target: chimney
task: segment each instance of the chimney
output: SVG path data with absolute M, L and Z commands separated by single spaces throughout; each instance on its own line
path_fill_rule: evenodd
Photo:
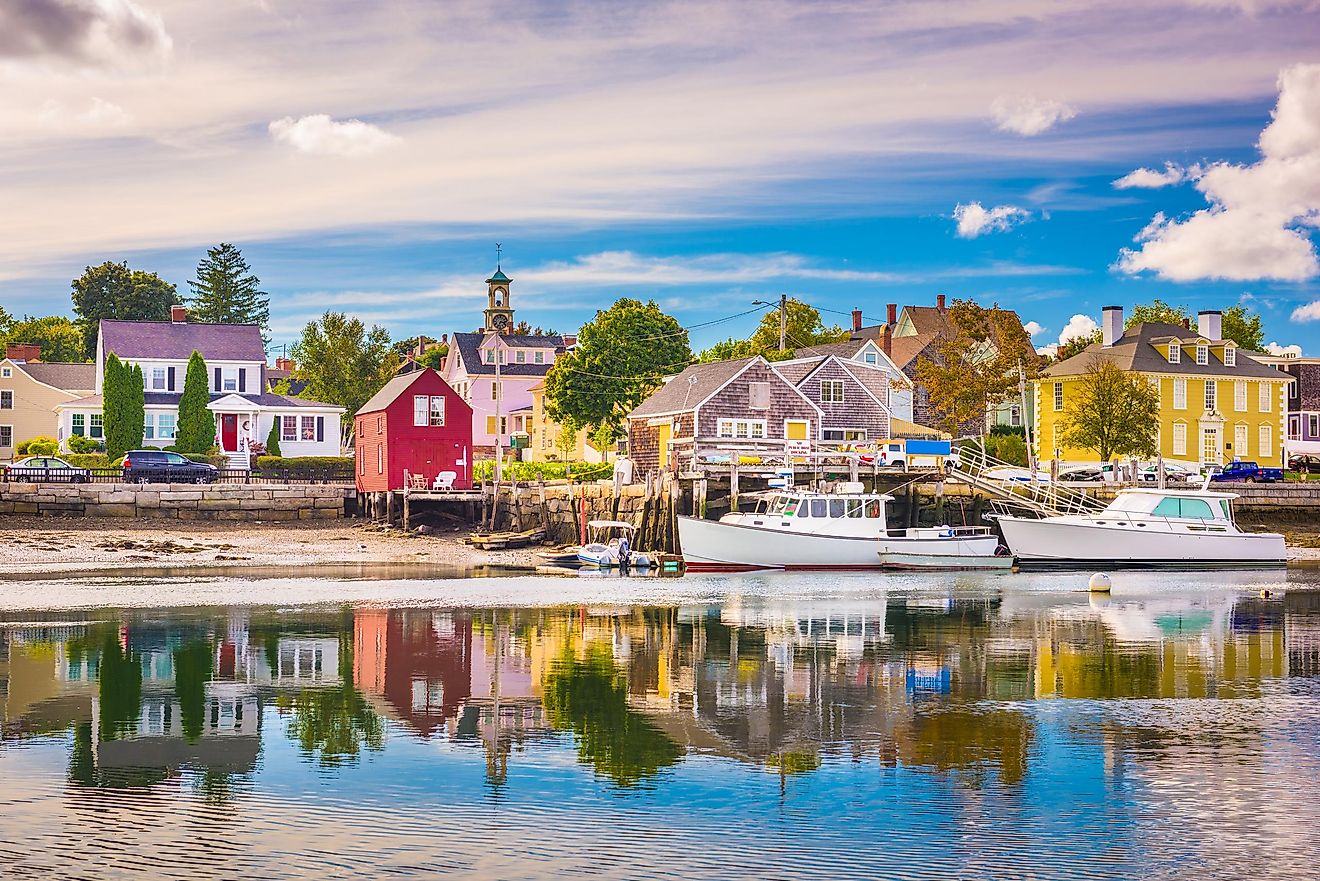
M 1222 313 L 1217 310 L 1203 310 L 1198 313 L 1198 334 L 1211 341 L 1222 339 Z
M 1102 347 L 1112 347 L 1123 335 L 1123 306 L 1105 306 L 1102 310 Z
M 894 302 L 887 304 L 887 322 L 890 326 L 896 324 L 897 318 L 897 306 Z
M 858 309 L 853 309 L 851 314 L 852 316 L 852 328 L 854 333 L 861 331 L 863 318 L 862 310 Z
M 1186 318 L 1182 318 L 1182 327 L 1186 330 L 1190 330 L 1190 319 Z
M 888 356 L 892 356 L 892 331 L 890 326 L 887 324 L 883 326 L 881 333 L 880 345 L 883 352 Z
M 295 364 L 293 360 L 286 357 L 278 357 L 275 363 L 276 369 L 293 372 L 295 368 Z
M 942 311 L 946 309 L 946 294 L 937 294 L 937 308 Z
M 171 323 L 185 323 L 187 320 L 187 311 L 185 307 L 181 305 L 171 305 Z
M 16 362 L 29 362 L 34 363 L 40 361 L 41 347 L 39 344 L 9 344 L 6 350 L 6 357 Z

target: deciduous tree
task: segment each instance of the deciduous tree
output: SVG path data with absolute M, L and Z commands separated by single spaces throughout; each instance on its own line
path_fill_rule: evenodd
M 544 382 L 547 414 L 562 424 L 570 422 L 594 430 L 605 424 L 618 433 L 626 414 L 648 397 L 662 382 L 665 375 L 680 371 L 693 360 L 686 332 L 676 319 L 662 311 L 654 301 L 643 303 L 635 299 L 621 298 L 581 328 L 575 349 L 556 359 Z
M 1157 451 L 1157 436 L 1159 425 L 1159 392 L 1140 375 L 1126 373 L 1108 360 L 1098 360 L 1078 382 L 1062 417 L 1063 442 L 1071 446 L 1094 450 L 1103 463 L 1115 456 L 1153 456 Z
M 708 362 L 759 355 L 770 360 L 782 360 L 793 357 L 796 349 L 848 340 L 850 333 L 837 325 L 825 326 L 817 309 L 797 299 L 789 298 L 786 302 L 785 335 L 785 349 L 781 352 L 779 348 L 780 332 L 780 318 L 778 309 L 767 311 L 751 336 L 746 340 L 729 339 L 716 344 L 701 354 L 700 361 Z
M 107 262 L 95 267 L 87 267 L 83 275 L 71 282 L 73 306 L 83 332 L 85 352 L 95 352 L 100 319 L 164 321 L 170 319 L 170 307 L 181 302 L 175 286 L 155 274 L 139 270 L 130 270 L 127 263 Z
M 987 309 L 970 300 L 954 300 L 948 311 L 948 326 L 933 343 L 933 357 L 922 356 L 917 363 L 917 378 L 926 389 L 938 426 L 953 435 L 984 434 L 987 414 L 1011 395 L 1017 394 L 1020 367 L 1025 370 L 1029 380 L 1037 372 L 1040 359 L 1019 319 L 1013 313 L 994 306 Z
M 20 321 L 9 320 L 7 330 L 4 321 L 0 319 L 0 351 L 5 345 L 18 344 L 34 344 L 41 346 L 41 360 L 49 362 L 82 362 L 88 360 L 82 328 L 69 318 L 62 316 L 33 317 L 27 316 Z
M 215 423 L 213 414 L 207 407 L 209 400 L 209 380 L 207 367 L 200 353 L 195 350 L 190 357 L 186 372 L 183 390 L 179 404 L 177 429 L 175 446 L 181 451 L 191 453 L 205 453 L 215 445 Z
M 269 295 L 260 289 L 260 282 L 238 248 L 228 242 L 209 249 L 197 266 L 195 279 L 188 282 L 192 295 L 189 299 L 190 319 L 201 323 L 232 324 L 255 324 L 266 330 L 269 323 Z
M 399 360 L 392 352 L 388 333 L 378 325 L 367 329 L 361 320 L 328 310 L 320 320 L 308 323 L 290 353 L 296 362 L 296 376 L 307 385 L 299 394 L 303 398 L 344 406 L 347 412 L 341 423 L 343 441 L 351 434 L 354 416 L 358 409 L 392 377 Z

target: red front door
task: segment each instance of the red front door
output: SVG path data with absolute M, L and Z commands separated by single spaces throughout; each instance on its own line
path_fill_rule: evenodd
M 221 436 L 222 448 L 226 451 L 233 452 L 237 450 L 237 414 L 222 414 L 221 421 Z

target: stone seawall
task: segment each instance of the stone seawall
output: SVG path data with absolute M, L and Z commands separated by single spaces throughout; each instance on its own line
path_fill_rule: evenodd
M 325 520 L 343 518 L 356 490 L 346 486 L 255 484 L 94 484 L 2 483 L 0 487 L 0 514 L 45 515 L 203 520 L 264 521 Z

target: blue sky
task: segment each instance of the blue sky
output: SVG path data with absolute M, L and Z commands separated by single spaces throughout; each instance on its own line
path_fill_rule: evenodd
M 882 317 L 886 303 L 929 303 L 940 292 L 1016 308 L 1042 346 L 1098 317 L 1100 306 L 1161 298 L 1201 309 L 1246 302 L 1266 318 L 1267 339 L 1320 354 L 1320 285 L 1314 244 L 1320 201 L 1320 11 L 1313 0 L 1195 0 L 1161 3 L 948 0 L 942 3 L 653 2 L 307 3 L 266 0 L 204 6 L 179 0 L 36 0 L 0 19 L 0 304 L 14 313 L 68 312 L 68 283 L 85 265 L 113 259 L 158 272 L 182 288 L 208 244 L 238 243 L 270 292 L 276 348 L 325 308 L 339 309 L 385 325 L 395 337 L 475 328 L 499 240 L 519 319 L 569 331 L 620 295 L 655 299 L 689 325 L 729 316 L 785 292 L 826 309 Z M 756 315 L 695 330 L 694 346 L 751 331 Z

